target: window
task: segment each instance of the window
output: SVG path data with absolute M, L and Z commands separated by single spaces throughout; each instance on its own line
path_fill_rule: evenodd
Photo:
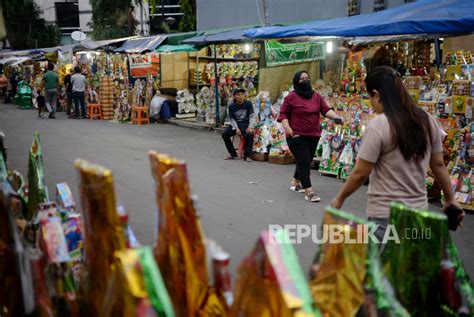
M 374 12 L 376 12 L 380 11 L 385 10 L 386 6 L 386 4 L 385 0 L 374 0 Z
M 77 2 L 55 2 L 56 14 L 56 20 L 58 27 L 63 28 L 80 28 L 79 15 L 79 7 Z
M 153 34 L 162 33 L 161 26 L 163 22 L 169 26 L 172 31 L 178 29 L 179 23 L 182 17 L 181 7 L 179 4 L 179 0 L 160 0 L 159 4 L 155 8 L 154 14 L 150 16 L 150 24 L 151 28 L 150 32 Z

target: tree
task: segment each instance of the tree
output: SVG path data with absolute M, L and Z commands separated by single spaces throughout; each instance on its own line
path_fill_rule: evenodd
M 96 40 L 117 38 L 134 35 L 137 22 L 130 13 L 129 9 L 132 5 L 141 6 L 144 2 L 148 2 L 152 15 L 156 6 L 160 5 L 160 0 L 90 0 L 93 13 L 91 26 L 93 30 L 92 37 Z M 179 31 L 185 32 L 195 30 L 196 28 L 196 0 L 179 0 L 183 14 L 183 17 L 179 24 Z M 166 33 L 170 32 L 169 26 L 164 23 L 160 28 Z
M 7 33 L 7 37 L 13 49 L 26 49 L 33 48 L 50 47 L 58 45 L 60 36 L 59 29 L 54 25 L 48 25 L 44 20 L 39 18 L 39 10 L 33 0 L 1 0 Z
M 187 32 L 196 30 L 196 0 L 180 0 L 179 2 L 181 6 L 181 10 L 183 14 L 183 16 L 179 24 L 179 31 L 183 32 Z
M 93 40 L 111 39 L 134 35 L 136 22 L 133 18 L 133 16 L 130 18 L 129 10 L 131 9 L 131 0 L 90 0 L 93 13 L 91 26 L 93 30 L 92 33 Z

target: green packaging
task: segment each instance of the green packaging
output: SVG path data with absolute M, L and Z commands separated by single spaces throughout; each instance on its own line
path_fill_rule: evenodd
M 413 316 L 460 316 L 461 312 L 470 315 L 474 315 L 474 300 L 472 283 L 464 269 L 455 246 L 448 231 L 447 218 L 444 214 L 412 209 L 400 203 L 391 203 L 390 225 L 394 225 L 400 236 L 400 244 L 392 240 L 388 243 L 381 256 L 385 271 L 395 290 L 397 297 Z M 454 308 L 452 302 L 457 302 Z
M 34 135 L 33 142 L 29 151 L 28 172 L 28 206 L 26 218 L 28 220 L 36 219 L 35 218 L 37 212 L 38 204 L 46 202 L 50 200 L 49 199 L 44 177 L 44 168 L 41 148 L 40 141 L 39 133 L 37 130 Z

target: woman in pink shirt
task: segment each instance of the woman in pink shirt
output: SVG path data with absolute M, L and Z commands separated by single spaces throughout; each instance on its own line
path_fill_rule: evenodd
M 379 238 L 383 237 L 388 222 L 390 210 L 389 206 L 391 202 L 396 201 L 402 202 L 413 208 L 428 210 L 428 205 L 425 181 L 427 168 L 430 167 L 442 189 L 446 198 L 445 209 L 449 206 L 460 208 L 454 197 L 448 172 L 444 164 L 442 143 L 440 131 L 435 120 L 427 113 L 418 107 L 409 95 L 396 71 L 390 67 L 382 66 L 374 69 L 366 78 L 366 85 L 370 98 L 371 103 L 378 115 L 370 121 L 364 132 L 363 142 L 357 158 L 356 164 L 347 181 L 334 199 L 331 204 L 335 208 L 341 208 L 346 198 L 359 188 L 370 175 L 370 181 L 368 192 L 367 212 L 369 219 L 380 225 L 375 235 Z M 463 218 L 463 213 L 458 220 Z
M 293 90 L 285 99 L 280 110 L 278 121 L 282 123 L 286 133 L 287 141 L 289 147 L 296 161 L 296 169 L 292 180 L 290 190 L 305 193 L 305 200 L 312 202 L 316 202 L 320 201 L 320 197 L 315 193 L 312 187 L 310 177 L 310 165 L 313 159 L 315 151 L 321 135 L 320 118 L 321 114 L 331 119 L 336 119 L 341 120 L 335 112 L 328 106 L 324 100 L 318 93 L 313 91 L 308 73 L 304 71 L 300 71 L 294 74 L 293 83 Z

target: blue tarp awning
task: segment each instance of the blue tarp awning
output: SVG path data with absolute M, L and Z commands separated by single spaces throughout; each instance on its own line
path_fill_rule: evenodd
M 114 50 L 116 52 L 139 53 L 147 52 L 149 51 L 153 51 L 166 39 L 166 35 L 160 35 L 156 36 L 153 36 L 141 38 L 130 39 L 124 42 L 121 46 Z
M 325 20 L 280 27 L 276 26 L 250 29 L 243 34 L 251 38 L 280 38 L 310 36 L 325 36 L 358 37 L 416 34 L 436 34 L 445 35 L 468 34 L 474 32 L 474 0 L 423 0 L 403 5 L 377 12 L 348 17 Z

